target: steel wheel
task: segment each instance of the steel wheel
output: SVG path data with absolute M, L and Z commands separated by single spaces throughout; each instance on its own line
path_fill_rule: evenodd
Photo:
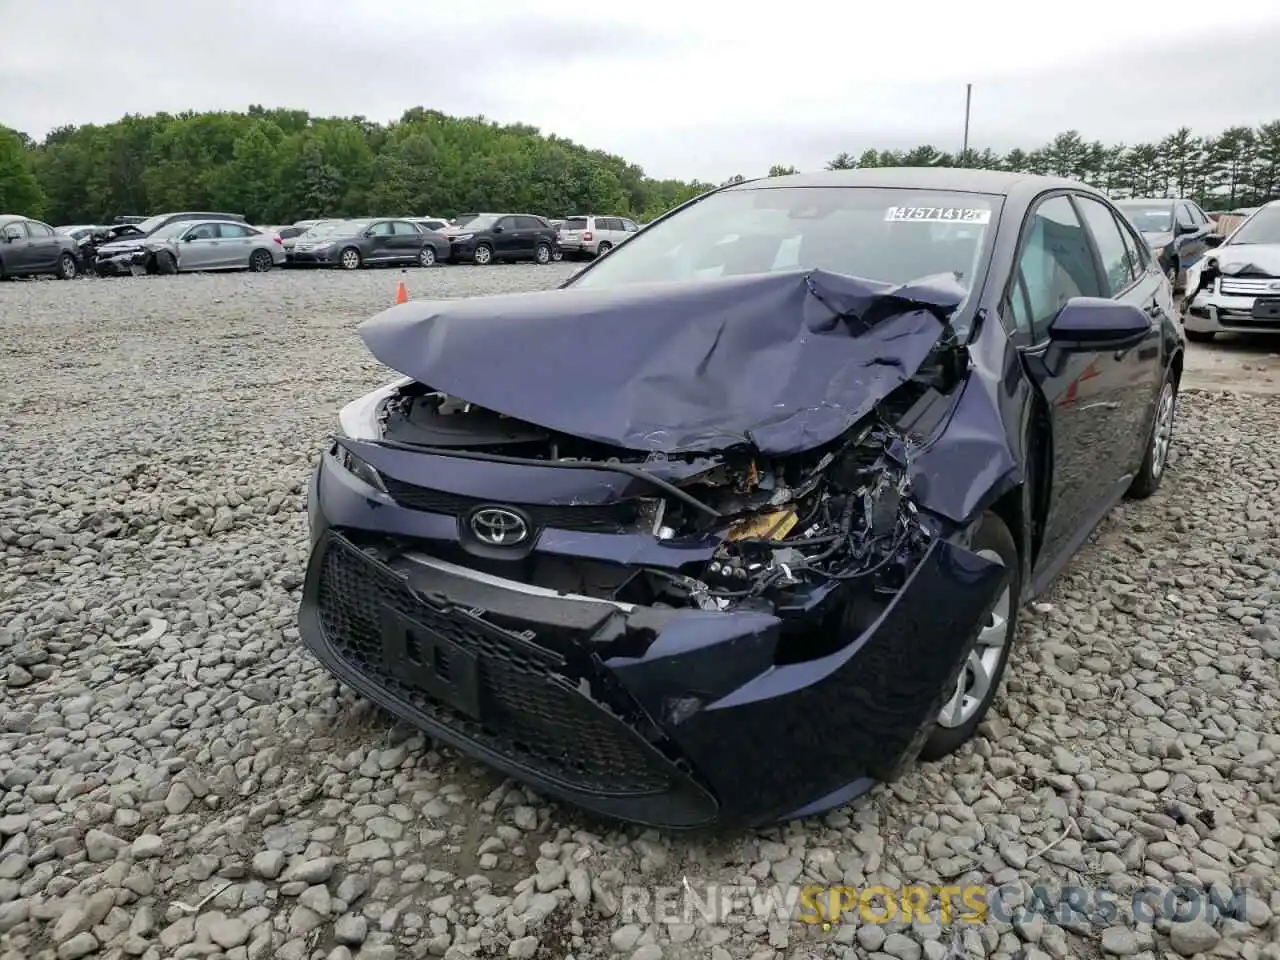
M 1007 585 L 996 602 L 987 625 L 982 630 L 958 678 L 956 688 L 940 712 L 937 725 L 950 729 L 961 727 L 970 721 L 983 703 L 997 678 L 1001 660 L 1009 641 L 1013 597 Z M 1004 563 L 999 554 L 992 549 L 982 549 L 976 555 L 998 563 Z
M 342 251 L 340 258 L 340 262 L 343 269 L 352 270 L 359 268 L 361 261 L 359 252 L 354 248 L 348 248 Z
M 1151 472 L 1154 478 L 1160 478 L 1166 465 L 1170 448 L 1172 443 L 1175 400 L 1175 394 L 1172 382 L 1166 382 L 1160 396 L 1151 444 Z

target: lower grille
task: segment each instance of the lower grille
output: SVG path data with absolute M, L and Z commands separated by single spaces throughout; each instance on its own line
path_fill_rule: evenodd
M 471 613 L 429 603 L 417 597 L 397 575 L 374 562 L 347 541 L 334 536 L 322 558 L 317 601 L 319 617 L 326 639 L 352 667 L 428 718 L 523 767 L 593 794 L 622 796 L 666 792 L 672 785 L 672 776 L 652 747 L 627 723 L 580 692 L 565 676 L 563 657 L 521 636 L 488 623 Z M 477 722 L 394 673 L 385 661 L 381 615 L 385 606 L 437 633 L 476 662 L 483 721 Z
M 623 502 L 604 505 L 550 505 L 510 504 L 527 513 L 535 526 L 585 532 L 620 533 L 632 527 L 638 522 L 639 514 L 635 503 Z M 494 502 L 419 486 L 383 476 L 383 481 L 390 496 L 399 504 L 411 509 L 427 511 L 453 516 L 463 516 L 480 505 Z

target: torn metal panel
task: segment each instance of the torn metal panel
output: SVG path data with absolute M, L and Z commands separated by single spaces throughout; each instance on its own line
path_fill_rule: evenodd
M 916 372 L 946 328 L 945 317 L 963 301 L 964 292 L 952 281 L 921 282 L 898 287 L 815 270 L 641 285 L 606 291 L 576 288 L 448 301 L 415 301 L 392 308 L 362 324 L 359 333 L 376 359 L 426 385 L 495 412 L 588 440 L 642 452 L 689 453 L 748 446 L 768 456 L 810 449 L 841 436 Z

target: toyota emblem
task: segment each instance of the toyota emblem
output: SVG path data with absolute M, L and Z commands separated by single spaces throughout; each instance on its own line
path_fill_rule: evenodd
M 515 546 L 525 541 L 529 535 L 529 526 L 523 517 L 513 511 L 501 508 L 482 508 L 472 514 L 469 523 L 471 531 L 478 541 L 487 545 L 500 546 Z

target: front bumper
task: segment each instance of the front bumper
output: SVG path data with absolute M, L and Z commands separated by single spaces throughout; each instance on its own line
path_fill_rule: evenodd
M 1184 306 L 1182 320 L 1185 329 L 1196 332 L 1213 333 L 1280 333 L 1280 319 L 1258 319 L 1253 316 L 1253 307 L 1258 298 L 1251 296 L 1227 295 L 1207 289 L 1200 291 Z
M 144 250 L 115 253 L 109 253 L 98 256 L 95 261 L 95 272 L 102 276 L 118 276 L 133 275 L 145 272 L 145 265 L 148 253 Z
M 448 260 L 455 263 L 473 261 L 477 245 L 477 241 L 473 239 L 459 241 L 450 238 L 449 243 Z
M 339 248 L 330 248 L 307 250 L 300 250 L 294 249 L 286 252 L 286 263 L 302 266 L 326 266 L 336 264 L 338 259 Z
M 402 507 L 372 493 L 326 454 L 313 479 L 308 504 L 314 542 L 298 621 L 303 642 L 333 674 L 365 696 L 429 735 L 551 795 L 605 816 L 671 829 L 761 824 L 816 812 L 851 799 L 913 758 L 1007 577 L 1006 570 L 952 543 L 936 540 L 907 583 L 866 630 L 848 630 L 848 642 L 826 656 L 797 661 L 784 655 L 787 643 L 807 630 L 829 628 L 832 624 L 747 610 L 726 612 L 630 606 L 543 590 L 443 560 L 440 553 L 456 556 L 458 523 L 452 517 Z M 623 540 L 623 536 L 574 532 L 577 542 Z M 543 535 L 538 550 L 570 543 Z M 674 568 L 681 550 L 665 545 Z

